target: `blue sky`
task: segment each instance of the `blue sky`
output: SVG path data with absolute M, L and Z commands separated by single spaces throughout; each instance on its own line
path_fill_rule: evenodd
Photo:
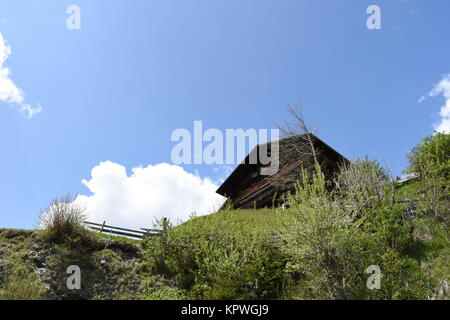
M 96 188 L 112 186 L 109 180 L 101 180 L 103 170 L 98 169 L 98 185 L 91 179 L 91 189 L 85 184 L 92 178 L 90 170 L 109 160 L 107 168 L 126 178 L 132 176 L 134 167 L 171 163 L 171 133 L 178 128 L 192 129 L 194 120 L 202 120 L 205 128 L 273 128 L 286 117 L 284 110 L 288 103 L 302 101 L 305 116 L 323 140 L 350 159 L 367 155 L 389 165 L 398 176 L 406 165 L 404 155 L 422 138 L 432 133 L 445 99 L 444 91 L 419 103 L 450 70 L 450 18 L 450 2 L 446 0 L 333 1 L 317 0 L 199 0 L 193 1 L 151 0 L 118 1 L 82 0 L 60 1 L 46 0 L 34 1 L 17 0 L 0 2 L 0 32 L 12 51 L 4 64 L 10 71 L 10 77 L 23 92 L 26 103 L 42 107 L 42 111 L 28 120 L 13 104 L 0 101 L 0 227 L 31 228 L 35 226 L 37 214 L 53 197 L 69 192 L 89 197 Z M 182 174 L 193 173 L 217 185 L 228 172 L 213 165 L 184 165 Z M 372 3 L 381 7 L 382 30 L 368 30 L 366 9 Z M 70 30 L 66 28 L 67 6 L 77 4 L 81 10 L 81 30 Z M 171 204 L 166 201 L 159 207 L 147 208 L 153 213 L 163 211 Z M 154 167 L 146 182 L 152 179 L 167 167 Z M 104 192 L 115 199 L 122 194 L 115 189 L 115 193 Z M 185 198 L 176 194 L 172 202 Z M 130 204 L 139 208 L 141 202 Z M 114 208 L 103 208 L 104 213 Z

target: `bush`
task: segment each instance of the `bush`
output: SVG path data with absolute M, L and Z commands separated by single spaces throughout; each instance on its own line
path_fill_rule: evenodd
M 86 218 L 83 209 L 73 203 L 74 199 L 69 196 L 54 199 L 46 209 L 45 211 L 41 212 L 38 223 L 40 228 L 44 230 L 44 235 L 51 240 L 61 240 L 74 234 L 79 233 Z
M 342 210 L 346 211 L 348 215 L 355 216 L 361 213 L 364 208 L 368 208 L 375 209 L 386 197 L 392 193 L 392 189 L 389 184 L 392 180 L 385 169 L 381 167 L 377 161 L 370 161 L 367 157 L 363 160 L 358 158 L 350 164 L 342 167 L 335 182 L 335 189 L 339 198 Z
M 296 192 L 289 198 L 290 210 L 296 215 L 296 220 L 286 231 L 282 236 L 286 243 L 284 250 L 289 257 L 289 261 L 286 272 L 292 279 L 287 287 L 286 297 L 296 299 L 347 299 L 360 297 L 365 288 L 364 271 L 368 264 L 368 258 L 365 253 L 365 246 L 368 236 L 361 231 L 353 221 L 352 215 L 345 214 L 341 209 L 345 206 L 334 198 L 334 192 L 328 191 L 325 179 L 319 167 L 316 165 L 316 171 L 310 180 L 305 170 L 303 172 L 302 183 L 297 183 Z
M 286 243 L 284 250 L 290 258 L 286 271 L 291 278 L 286 294 L 287 298 L 316 299 L 426 299 L 431 295 L 442 272 L 442 265 L 440 257 L 444 249 L 434 243 L 438 233 L 428 230 L 430 237 L 423 237 L 423 224 L 430 227 L 436 224 L 436 220 L 427 221 L 413 204 L 393 202 L 391 180 L 377 163 L 366 159 L 357 161 L 342 169 L 337 179 L 338 183 L 334 190 L 329 189 L 319 167 L 311 179 L 304 172 L 302 183 L 297 185 L 296 193 L 290 197 L 290 209 L 297 217 L 295 223 L 283 234 Z M 366 280 L 370 276 L 364 272 L 371 265 L 379 266 L 382 274 L 380 290 L 369 290 L 366 286 Z M 423 268 L 429 259 L 435 261 L 439 268 L 439 273 Z M 448 242 L 444 247 L 448 248 Z
M 285 259 L 276 245 L 276 239 L 271 232 L 246 232 L 241 229 L 231 227 L 227 229 L 222 228 L 218 219 L 211 223 L 204 223 L 207 219 L 197 218 L 170 230 L 160 239 L 147 239 L 144 246 L 147 260 L 152 263 L 154 273 L 159 273 L 174 280 L 185 291 L 188 298 L 195 299 L 265 299 L 278 297 L 282 288 L 282 281 Z M 221 212 L 221 216 L 224 220 L 227 213 Z
M 450 134 L 440 133 L 435 133 L 437 134 L 424 138 L 407 156 L 409 165 L 405 172 L 406 173 L 418 175 L 423 177 L 428 176 L 437 176 L 442 177 L 448 180 L 450 177 Z
M 191 289 L 195 297 L 205 299 L 272 299 L 279 296 L 281 289 L 283 271 L 285 260 L 280 252 L 274 244 L 274 237 L 270 234 L 255 233 L 251 234 L 220 234 L 209 240 L 205 239 L 198 242 L 194 254 L 196 263 L 195 278 L 196 282 Z

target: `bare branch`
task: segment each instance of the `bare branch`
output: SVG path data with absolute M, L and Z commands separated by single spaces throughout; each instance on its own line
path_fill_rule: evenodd
M 273 178 L 271 183 L 277 186 L 281 192 L 288 190 L 293 187 L 301 175 L 302 168 L 309 168 L 318 163 L 317 151 L 315 145 L 315 137 L 311 128 L 306 121 L 302 112 L 300 103 L 288 105 L 286 109 L 290 119 L 278 125 L 281 134 L 280 149 L 279 161 L 282 168 L 281 172 Z
M 298 151 L 299 154 L 303 154 L 308 153 L 312 155 L 315 163 L 318 163 L 316 150 L 314 144 L 314 135 L 313 131 L 307 123 L 304 118 L 300 104 L 290 104 L 287 108 L 286 112 L 290 115 L 291 119 L 290 121 L 285 121 L 281 124 L 278 127 L 280 131 L 283 138 L 287 138 L 297 136 L 301 136 L 301 138 L 304 142 L 298 145 L 296 140 L 291 147 Z

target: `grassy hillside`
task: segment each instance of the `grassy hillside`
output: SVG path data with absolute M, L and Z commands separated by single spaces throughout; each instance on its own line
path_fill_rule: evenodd
M 385 170 L 375 161 L 357 160 L 342 169 L 333 181 L 326 181 L 319 166 L 311 173 L 304 172 L 294 194 L 285 196 L 290 208 L 283 210 L 279 208 L 255 210 L 224 210 L 207 216 L 195 217 L 176 227 L 164 222 L 162 236 L 138 241 L 117 237 L 111 238 L 85 230 L 79 223 L 84 220 L 80 210 L 67 201 L 53 201 L 42 220 L 44 229 L 37 231 L 0 229 L 0 299 L 449 299 L 450 253 L 450 181 L 449 136 L 437 136 L 425 140 L 413 154 L 409 168 L 418 178 L 403 185 L 395 184 Z M 66 283 L 68 277 L 67 268 L 72 265 L 80 266 L 81 273 L 81 290 L 68 290 Z M 382 272 L 374 280 L 370 280 L 372 269 Z
M 357 160 L 348 167 L 343 169 L 335 181 L 325 181 L 319 167 L 313 175 L 303 174 L 303 183 L 299 183 L 295 194 L 288 197 L 289 209 L 283 211 L 279 208 L 258 210 L 226 210 L 204 217 L 197 217 L 182 225 L 172 229 L 161 239 L 149 239 L 143 243 L 146 260 L 150 263 L 153 272 L 174 280 L 187 298 L 195 299 L 449 299 L 448 286 L 450 271 L 449 219 L 450 215 L 449 196 L 449 180 L 442 171 L 436 175 L 424 175 L 409 184 L 398 185 L 393 182 L 383 168 L 375 161 Z M 372 289 L 367 286 L 369 276 L 368 269 L 375 266 L 381 270 L 379 289 Z
M 136 241 L 128 239 L 114 239 L 110 241 L 101 235 L 86 231 L 81 229 L 71 237 L 58 242 L 49 241 L 43 231 L 0 229 L 0 299 L 125 299 L 144 299 L 149 292 L 143 285 L 149 282 L 146 273 L 146 264 L 142 259 L 142 248 Z M 71 265 L 78 265 L 81 270 L 81 290 L 68 290 L 66 283 L 69 276 L 66 269 Z M 166 285 L 156 277 L 153 280 L 155 286 Z
M 290 211 L 283 210 L 280 208 L 265 208 L 263 209 L 242 209 L 221 211 L 205 216 L 196 217 L 192 219 L 187 223 L 178 227 L 179 229 L 190 228 L 198 228 L 210 232 L 227 230 L 231 232 L 247 232 L 276 230 L 287 226 L 295 220 Z
M 0 299 L 235 299 L 293 299 L 332 298 L 320 285 L 324 277 L 339 277 L 339 268 L 344 267 L 343 274 L 348 273 L 348 283 L 349 296 L 342 298 L 378 298 L 380 293 L 363 289 L 368 276 L 362 267 L 358 270 L 346 269 L 339 260 L 331 260 L 325 275 L 318 272 L 313 277 L 304 273 L 297 257 L 299 249 L 302 259 L 311 259 L 319 267 L 326 255 L 339 253 L 332 250 L 344 249 L 344 260 L 354 263 L 353 258 L 363 259 L 357 252 L 365 249 L 370 256 L 374 251 L 367 248 L 345 248 L 356 239 L 348 233 L 342 233 L 342 237 L 335 238 L 324 231 L 319 232 L 319 238 L 314 238 L 315 231 L 309 234 L 309 242 L 315 247 L 303 248 L 296 241 L 292 247 L 292 231 L 300 226 L 295 208 L 284 210 L 275 208 L 256 210 L 231 210 L 194 218 L 179 226 L 169 229 L 163 238 L 154 238 L 143 241 L 114 237 L 111 242 L 106 235 L 80 230 L 77 236 L 57 243 L 49 241 L 41 231 L 0 229 Z M 415 243 L 412 248 L 418 251 L 399 254 L 396 250 L 383 252 L 380 256 L 387 260 L 381 268 L 390 282 L 382 298 L 445 298 L 444 285 L 449 273 L 448 258 L 450 253 L 445 231 L 437 227 L 436 238 L 425 240 L 421 245 Z M 79 265 L 82 271 L 82 290 L 68 290 L 65 282 L 69 276 L 66 272 L 67 267 L 73 264 Z M 403 276 L 415 290 L 408 290 L 399 275 Z M 352 287 L 351 281 L 360 283 L 355 291 Z M 342 243 L 343 237 L 348 237 L 348 242 Z M 350 278 L 356 274 L 356 281 Z M 304 285 L 311 288 L 305 291 Z

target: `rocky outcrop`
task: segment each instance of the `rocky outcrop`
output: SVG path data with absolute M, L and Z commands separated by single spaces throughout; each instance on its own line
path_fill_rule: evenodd
M 140 269 L 145 267 L 141 257 L 141 249 L 139 245 L 133 242 L 103 239 L 90 233 L 79 235 L 80 239 L 66 243 L 54 243 L 45 241 L 38 231 L 10 230 L 0 229 L 0 288 L 9 276 L 21 272 L 24 268 L 33 273 L 33 277 L 46 288 L 46 299 L 139 299 L 141 294 L 140 288 L 143 277 Z M 67 272 L 69 267 L 73 265 L 78 266 L 80 271 L 81 283 L 81 289 L 68 289 L 67 280 L 72 274 Z

